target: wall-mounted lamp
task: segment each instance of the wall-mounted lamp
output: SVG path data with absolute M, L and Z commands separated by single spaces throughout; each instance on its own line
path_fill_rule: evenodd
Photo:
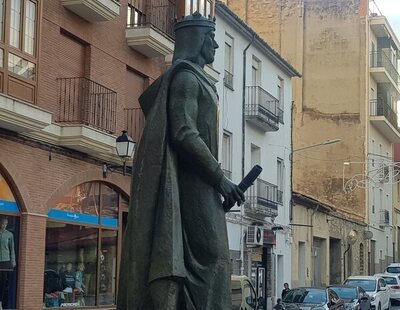
M 118 155 L 123 161 L 123 174 L 125 177 L 126 173 L 126 161 L 127 159 L 132 157 L 133 153 L 134 153 L 135 143 L 132 138 L 128 135 L 126 130 L 123 130 L 121 135 L 116 139 L 116 150 Z M 113 169 L 114 168 L 120 168 L 120 166 L 111 166 L 106 164 L 104 165 L 103 166 L 103 177 L 106 178 L 107 176 L 108 171 Z

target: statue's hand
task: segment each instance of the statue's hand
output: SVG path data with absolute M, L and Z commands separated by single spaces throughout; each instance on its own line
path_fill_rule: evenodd
M 245 200 L 244 195 L 242 191 L 239 187 L 224 176 L 221 180 L 217 187 L 218 192 L 224 197 L 223 207 L 226 212 L 230 210 L 235 204 L 236 203 L 239 205 L 243 203 Z

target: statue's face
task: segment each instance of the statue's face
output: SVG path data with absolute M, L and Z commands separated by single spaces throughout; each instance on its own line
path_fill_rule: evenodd
M 215 40 L 215 35 L 214 31 L 209 31 L 209 32 L 205 34 L 205 37 L 203 45 L 201 50 L 201 54 L 204 59 L 206 64 L 210 64 L 213 63 L 215 55 L 215 50 L 219 47 L 216 41 Z

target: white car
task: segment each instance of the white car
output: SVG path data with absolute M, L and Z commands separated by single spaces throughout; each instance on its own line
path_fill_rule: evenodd
M 368 276 L 349 276 L 344 282 L 345 285 L 358 286 L 362 287 L 371 298 L 371 309 L 376 310 L 385 310 L 390 308 L 390 294 L 391 292 L 385 281 L 382 277 Z
M 397 274 L 400 275 L 400 263 L 392 263 L 385 269 L 385 273 L 393 274 Z
M 387 273 L 383 273 L 385 274 L 377 274 L 374 276 L 382 277 L 390 288 L 391 293 L 390 297 L 392 305 L 396 304 L 396 306 L 400 304 L 400 275 Z

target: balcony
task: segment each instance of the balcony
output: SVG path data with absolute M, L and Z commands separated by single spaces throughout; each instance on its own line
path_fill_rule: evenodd
M 370 120 L 373 125 L 392 143 L 400 143 L 400 130 L 398 126 L 398 119 L 396 114 L 394 110 L 384 100 L 380 99 L 374 99 L 370 101 Z
M 261 179 L 257 179 L 254 185 L 252 186 L 246 191 L 245 196 L 246 200 L 245 205 L 245 213 L 251 216 L 260 217 L 271 217 L 277 216 L 278 212 L 278 204 L 280 204 L 279 200 L 282 200 L 282 194 L 279 198 L 279 192 L 277 186 L 265 181 Z
M 397 69 L 393 64 L 390 59 L 385 52 L 381 51 L 375 51 L 370 53 L 370 72 L 374 79 L 379 83 L 390 83 L 399 93 L 399 87 L 400 77 L 399 73 Z
M 51 113 L 44 110 L 38 107 L 27 102 L 6 96 L 2 94 L 0 97 L 0 128 L 4 128 L 8 130 L 20 133 L 39 131 L 51 124 L 52 117 Z
M 114 19 L 120 15 L 120 5 L 118 1 L 112 0 L 61 0 L 61 3 L 64 7 L 78 15 L 84 19 L 90 22 L 94 22 L 109 21 Z
M 264 132 L 275 131 L 279 130 L 279 117 L 278 112 L 279 100 L 274 97 L 262 88 L 258 86 L 248 86 L 246 89 L 246 101 L 245 112 L 246 120 Z
M 144 121 L 144 116 L 142 111 L 141 108 L 125 108 L 124 110 L 126 117 L 126 125 L 125 127 L 129 136 L 132 137 L 133 141 L 137 144 L 139 142 L 143 131 L 145 122 Z
M 151 4 L 148 14 L 132 6 L 128 6 L 128 17 L 126 33 L 127 44 L 133 49 L 148 57 L 164 57 L 173 53 L 174 45 L 174 35 L 173 28 L 176 16 L 176 9 L 175 5 L 167 0 L 163 0 L 161 4 Z

